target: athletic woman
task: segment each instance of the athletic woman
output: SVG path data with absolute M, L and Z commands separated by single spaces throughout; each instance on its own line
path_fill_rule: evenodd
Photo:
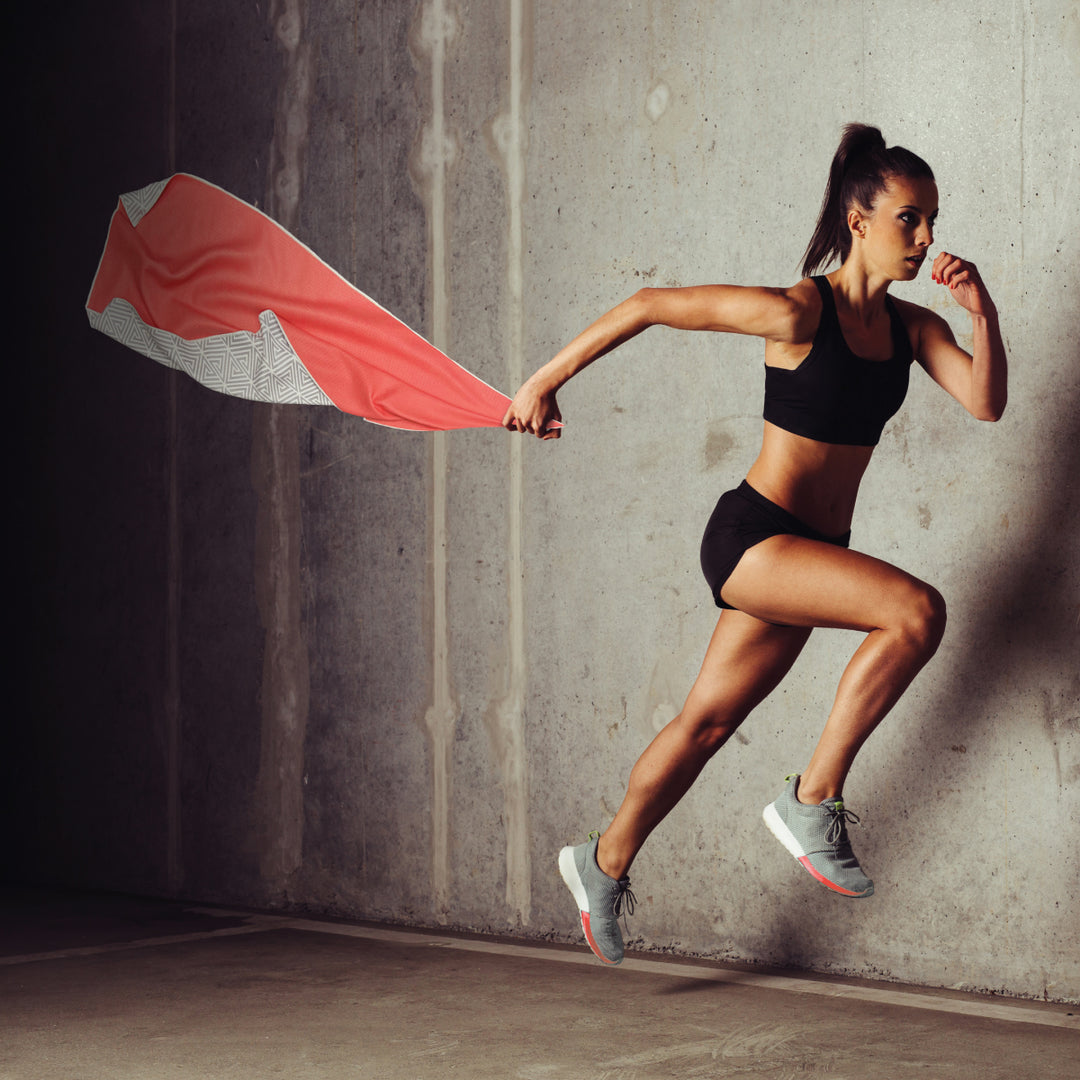
M 960 348 L 945 320 L 925 308 L 888 296 L 889 285 L 916 278 L 932 243 L 939 198 L 932 171 L 922 159 L 902 147 L 887 148 L 878 128 L 848 124 L 833 160 L 820 216 L 803 263 L 804 280 L 789 288 L 709 286 L 641 290 L 586 329 L 520 388 L 503 420 L 509 430 L 559 438 L 556 390 L 586 366 L 651 325 L 754 335 L 765 341 L 764 435 L 760 452 L 741 486 L 722 495 L 705 529 L 700 563 L 721 613 L 701 669 L 681 712 L 657 735 L 634 766 L 622 805 L 605 833 L 560 853 L 560 870 L 577 903 L 587 940 L 600 960 L 617 965 L 624 954 L 617 916 L 634 904 L 627 871 L 646 838 L 686 792 L 709 759 L 788 672 L 815 626 L 865 632 L 840 681 L 823 733 L 808 764 L 764 811 L 766 825 L 816 880 L 846 897 L 868 897 L 874 889 L 851 850 L 846 825 L 859 819 L 843 807 L 843 784 L 860 747 L 937 649 L 945 627 L 945 604 L 935 588 L 890 564 L 847 548 L 858 486 L 886 423 L 905 399 L 912 360 L 978 419 L 998 420 L 1006 405 L 1006 358 L 994 305 L 973 263 L 943 251 L 934 259 L 930 273 L 971 316 L 974 354 Z M 841 265 L 826 276 L 812 276 L 838 257 Z

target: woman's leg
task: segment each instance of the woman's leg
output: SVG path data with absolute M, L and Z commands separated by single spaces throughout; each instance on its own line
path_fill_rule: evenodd
M 771 625 L 740 611 L 723 611 L 715 629 L 698 676 L 680 714 L 665 726 L 643 753 L 631 772 L 627 792 L 617 814 L 598 842 L 597 863 L 604 872 L 616 879 L 623 878 L 645 839 L 687 791 L 711 756 L 722 746 L 754 708 L 775 688 L 794 662 L 810 634 L 810 628 Z
M 656 737 L 633 768 L 626 796 L 613 822 L 600 838 L 596 863 L 613 878 L 623 878 L 645 839 L 689 788 L 711 756 L 788 672 L 814 626 L 863 630 L 867 635 L 844 672 L 823 735 L 799 783 L 799 801 L 816 804 L 839 793 L 857 751 L 936 649 L 944 629 L 945 605 L 935 589 L 890 564 L 837 546 L 788 535 L 769 537 L 746 552 L 723 588 L 724 599 L 739 609 L 721 615 L 700 673 L 681 713 Z
M 937 649 L 945 628 L 945 604 L 937 590 L 890 564 L 853 551 L 784 534 L 767 539 L 746 552 L 723 589 L 725 599 L 761 619 L 797 626 L 845 628 L 866 631 L 866 636 L 846 668 L 819 743 L 799 782 L 798 801 L 812 805 L 841 794 L 847 774 L 860 747 Z

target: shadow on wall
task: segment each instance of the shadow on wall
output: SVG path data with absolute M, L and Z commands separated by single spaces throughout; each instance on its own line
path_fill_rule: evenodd
M 971 566 L 987 566 L 986 588 L 979 593 L 979 628 L 968 649 L 952 654 L 953 669 L 942 670 L 943 653 L 930 662 L 943 689 L 926 703 L 926 722 L 908 725 L 889 760 L 889 778 L 874 801 L 873 818 L 881 824 L 859 838 L 868 866 L 881 865 L 887 850 L 890 877 L 896 881 L 945 880 L 955 859 L 935 848 L 932 829 L 919 826 L 917 843 L 899 844 L 899 833 L 912 822 L 951 812 L 941 799 L 941 790 L 985 781 L 987 772 L 972 747 L 1003 755 L 1044 738 L 1049 741 L 1056 772 L 1032 799 L 1022 803 L 1013 792 L 1009 815 L 1030 814 L 1080 780 L 1080 673 L 1076 660 L 1080 631 L 1080 598 L 1068 584 L 1076 580 L 1077 538 L 1080 534 L 1080 388 L 1055 396 L 1053 409 L 1038 413 L 1039 430 L 1057 434 L 1048 451 L 1037 491 L 1030 502 L 1001 508 L 1031 524 L 1022 533 L 1035 541 L 1025 548 L 1013 539 L 1006 554 L 988 547 L 995 539 L 971 548 Z M 817 928 L 826 898 L 793 892 L 777 910 L 771 930 L 759 951 L 774 963 L 819 967 Z M 1046 913 L 1046 921 L 1058 921 L 1063 942 L 1076 932 L 1064 922 L 1076 916 L 1062 904 Z M 1080 888 L 1079 859 L 1068 869 L 1078 880 L 1053 882 L 1053 895 L 1067 897 Z M 1039 703 L 1038 712 L 1000 717 L 1001 705 L 1025 699 Z M 1078 839 L 1056 835 L 1049 840 L 1062 851 L 1078 850 Z M 971 795 L 955 808 L 957 814 L 971 813 Z M 872 932 L 872 923 L 858 919 L 850 925 Z M 1007 568 L 998 578 L 989 577 L 993 565 Z M 946 762 L 940 755 L 951 747 L 959 752 Z M 1025 914 L 1043 918 L 1037 906 Z
M 1080 758 L 1062 756 L 1067 736 L 1080 734 L 1080 672 L 1075 663 L 1080 617 L 1077 594 L 1066 586 L 1075 574 L 1076 537 L 1080 535 L 1080 492 L 1075 481 L 1080 468 L 1080 390 L 1057 396 L 1055 412 L 1038 416 L 1041 430 L 1057 433 L 1040 479 L 1041 501 L 1001 508 L 1032 522 L 1025 534 L 1035 539 L 1029 547 L 1011 546 L 1007 560 L 983 559 L 1008 567 L 1007 574 L 988 581 L 981 596 L 980 631 L 975 646 L 958 656 L 945 684 L 949 687 L 932 705 L 931 715 L 947 722 L 947 741 L 963 748 L 980 741 L 1000 702 L 1018 698 L 1017 689 L 1036 692 L 1041 701 L 1040 715 L 1006 717 L 1014 736 L 1027 737 L 1040 730 L 1053 745 L 1056 789 L 1080 781 Z M 914 753 L 897 764 L 903 771 L 901 790 L 909 807 L 935 795 L 936 771 L 925 767 L 925 754 Z M 1061 676 L 1052 684 L 1037 681 L 1048 668 Z M 977 548 L 971 557 L 975 564 L 984 555 Z
M 1010 922 L 1010 911 L 1023 924 L 1039 923 L 1047 946 L 1040 956 L 1027 955 L 1021 929 L 1015 945 L 1003 944 L 1002 961 L 1046 966 L 1044 992 L 1052 993 L 1056 963 L 1071 964 L 1066 943 L 1076 938 L 1076 912 L 1069 900 L 1080 886 L 1080 823 L 1054 813 L 1067 788 L 1080 782 L 1080 668 L 1076 661 L 1080 639 L 1080 601 L 1076 589 L 1076 539 L 1080 534 L 1080 391 L 1075 387 L 1055 397 L 1055 407 L 1031 416 L 1048 437 L 1036 495 L 1001 510 L 1031 524 L 1023 531 L 1026 547 L 1012 539 L 1005 552 L 989 550 L 990 540 L 972 550 L 972 564 L 987 566 L 983 587 L 966 602 L 979 602 L 978 629 L 966 651 L 954 653 L 952 670 L 938 671 L 942 691 L 928 702 L 927 720 L 903 734 L 910 753 L 897 753 L 887 793 L 874 814 L 883 822 L 894 822 L 893 837 L 909 821 L 946 819 L 943 833 L 955 842 L 967 836 L 986 847 L 985 859 L 973 850 L 955 855 L 934 848 L 933 828 L 917 829 L 921 842 L 888 850 L 893 879 L 948 884 L 955 864 L 993 879 L 1009 864 L 1011 843 L 1017 872 L 998 879 L 1001 892 L 964 918 Z M 1028 766 L 1051 756 L 1054 767 L 1036 787 L 1031 778 L 1003 793 L 977 786 L 1001 775 L 1001 756 L 1020 759 L 1032 747 L 1038 753 Z M 972 811 L 985 796 L 991 824 L 970 823 Z M 962 802 L 941 799 L 943 789 L 962 790 L 973 786 Z M 1043 861 L 1048 878 L 1036 892 L 1032 876 Z M 980 903 L 979 885 L 959 893 Z M 1065 948 L 1059 959 L 1053 959 L 1053 941 Z M 1015 707 L 1027 700 L 1032 707 L 1019 714 Z M 1022 849 L 1033 842 L 1040 850 L 1028 854 Z M 983 756 L 969 752 L 980 746 Z

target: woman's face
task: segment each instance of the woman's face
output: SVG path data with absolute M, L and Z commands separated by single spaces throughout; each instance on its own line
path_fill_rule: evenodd
M 852 221 L 853 242 L 859 241 L 862 255 L 871 269 L 892 280 L 910 280 L 915 279 L 933 241 L 933 228 L 938 212 L 938 194 L 935 182 L 924 178 L 916 179 L 894 176 L 890 180 L 869 214 L 853 211 L 856 221 Z

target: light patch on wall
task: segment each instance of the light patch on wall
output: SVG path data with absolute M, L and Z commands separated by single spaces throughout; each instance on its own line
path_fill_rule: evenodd
M 432 773 L 432 890 L 435 915 L 445 922 L 450 903 L 450 834 L 449 815 L 452 750 L 460 709 L 454 693 L 449 664 L 447 573 L 447 498 L 448 458 L 446 433 L 438 431 L 432 435 L 430 532 L 431 614 L 431 701 L 423 719 L 428 734 Z M 433 344 L 444 352 L 449 350 L 449 269 L 447 247 L 447 174 L 457 155 L 458 139 L 447 123 L 445 103 L 447 50 L 458 32 L 458 22 L 445 0 L 429 0 L 421 9 L 409 39 L 415 58 L 429 69 L 430 118 L 423 129 L 411 163 L 412 179 L 427 213 L 432 307 L 431 330 Z
M 653 170 L 662 170 L 665 185 L 671 184 L 678 185 L 680 181 L 680 167 L 694 159 L 700 153 L 701 116 L 692 104 L 696 96 L 693 86 L 688 82 L 685 67 L 673 66 L 652 76 L 641 107 L 641 128 Z M 664 274 L 665 284 L 672 284 Z
M 675 702 L 679 699 L 683 677 L 682 669 L 673 655 L 662 653 L 654 666 L 648 690 L 649 725 L 653 733 L 659 733 L 681 710 Z
M 509 453 L 508 546 L 507 554 L 508 612 L 505 693 L 488 711 L 487 722 L 500 771 L 504 805 L 506 882 L 506 902 L 518 924 L 528 925 L 531 911 L 531 865 L 528 814 L 528 768 L 525 737 L 525 707 L 527 686 L 523 546 L 524 490 L 523 436 L 510 438 Z M 507 306 L 506 345 L 508 386 L 515 388 L 523 381 L 525 343 L 524 288 L 524 232 L 523 215 L 527 142 L 526 104 L 531 54 L 530 20 L 526 20 L 526 0 L 509 0 L 509 59 L 510 91 L 506 109 L 493 119 L 489 128 L 490 143 L 503 172 L 507 198 Z
M 650 90 L 646 98 L 645 109 L 646 114 L 653 123 L 657 122 L 667 110 L 670 100 L 670 90 L 666 82 L 660 81 Z

